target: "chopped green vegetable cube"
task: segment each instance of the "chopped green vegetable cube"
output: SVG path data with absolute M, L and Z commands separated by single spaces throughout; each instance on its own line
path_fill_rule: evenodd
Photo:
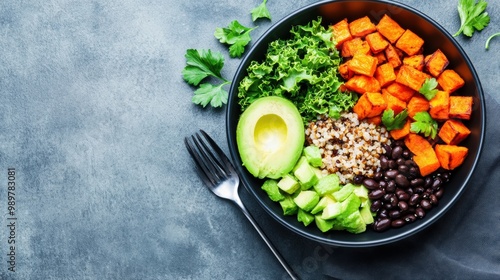
M 277 202 L 284 199 L 285 198 L 283 194 L 280 192 L 277 181 L 272 179 L 269 179 L 265 181 L 261 187 L 268 195 L 271 200 Z

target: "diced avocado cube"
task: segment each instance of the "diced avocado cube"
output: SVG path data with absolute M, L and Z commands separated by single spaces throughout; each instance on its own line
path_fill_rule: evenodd
M 351 193 L 342 203 L 342 210 L 340 216 L 339 214 L 339 219 L 343 219 L 348 216 L 354 212 L 359 212 L 361 201 L 355 194 Z
M 335 199 L 340 202 L 344 201 L 354 190 L 354 185 L 349 183 L 342 187 L 337 191 L 332 194 Z
M 278 187 L 285 192 L 289 194 L 292 194 L 300 188 L 300 184 L 299 183 L 292 175 L 288 174 L 287 174 L 283 176 L 277 184 Z
M 318 178 L 314 169 L 307 161 L 306 157 L 302 156 L 299 160 L 296 166 L 294 167 L 293 172 L 295 176 L 299 181 L 301 185 L 301 189 L 306 190 L 308 189 L 318 182 Z
M 309 164 L 314 167 L 321 167 L 322 165 L 322 158 L 321 153 L 319 147 L 312 145 L 305 147 L 303 151 L 304 156 L 306 157 Z
M 374 219 L 373 214 L 370 210 L 370 206 L 367 204 L 368 205 L 364 205 L 360 210 L 360 213 L 362 218 L 365 223 L 366 224 L 370 224 L 374 223 Z
M 317 168 L 313 168 L 313 169 L 315 173 L 318 178 L 319 179 L 326 176 L 321 169 Z
M 319 179 L 318 183 L 313 186 L 317 193 L 321 196 L 322 196 L 326 194 L 335 192 L 339 190 L 340 188 L 340 180 L 338 175 L 336 174 L 330 174 L 326 176 Z
M 335 218 L 341 214 L 343 209 L 342 208 L 342 204 L 339 202 L 335 202 L 329 204 L 324 208 L 322 213 L 321 218 L 326 220 Z
M 329 196 L 323 196 L 315 207 L 311 210 L 311 214 L 316 214 L 320 212 L 330 203 L 335 203 L 335 200 Z
M 265 181 L 261 187 L 261 189 L 265 191 L 271 200 L 277 202 L 284 199 L 284 195 L 280 192 L 277 181 L 272 179 L 269 179 Z
M 311 214 L 299 208 L 298 211 L 297 215 L 297 219 L 298 221 L 303 223 L 305 225 L 303 226 L 308 226 L 313 220 L 314 222 L 314 215 Z
M 284 199 L 280 201 L 279 202 L 282 208 L 284 216 L 285 215 L 293 215 L 297 213 L 298 209 L 298 207 L 293 200 L 293 198 L 287 195 L 286 195 Z
M 368 199 L 368 189 L 362 185 L 355 185 L 354 191 L 353 192 L 363 201 Z
M 321 218 L 321 214 L 320 216 L 319 214 L 314 216 L 315 218 L 315 223 L 318 228 L 323 232 L 326 232 L 333 228 L 335 220 L 326 220 Z
M 346 230 L 350 232 L 355 234 L 360 233 L 366 231 L 366 225 L 364 221 L 361 216 L 360 212 L 359 211 L 355 211 L 349 215 L 342 220 L 342 224 Z
M 311 211 L 318 203 L 320 198 L 318 194 L 314 191 L 310 190 L 304 190 L 299 193 L 293 200 L 297 206 L 305 211 Z

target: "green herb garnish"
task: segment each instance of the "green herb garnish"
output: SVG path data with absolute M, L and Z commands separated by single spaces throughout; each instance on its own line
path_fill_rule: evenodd
M 436 137 L 438 129 L 438 123 L 433 119 L 432 118 L 428 112 L 425 111 L 421 112 L 417 112 L 413 118 L 416 122 L 411 123 L 410 130 L 411 132 L 424 134 L 425 138 L 430 136 L 433 140 Z
M 187 65 L 185 67 L 182 72 L 183 78 L 189 84 L 199 87 L 194 93 L 192 100 L 193 103 L 201 105 L 204 107 L 209 103 L 214 107 L 221 107 L 222 105 L 227 103 L 228 93 L 222 87 L 230 82 L 223 78 L 221 74 L 221 71 L 224 65 L 224 58 L 221 53 L 208 50 L 204 50 L 188 49 L 185 55 Z M 212 77 L 222 81 L 222 83 L 218 85 L 214 85 L 210 83 L 199 84 L 208 77 Z
M 436 88 L 438 85 L 438 83 L 436 79 L 434 78 L 427 78 L 423 84 L 419 91 L 422 95 L 424 95 L 427 100 L 431 100 L 435 96 L 438 91 Z
M 483 0 L 479 0 L 476 4 L 476 0 L 459 0 L 458 7 L 459 16 L 461 21 L 460 29 L 452 36 L 457 36 L 462 33 L 470 38 L 476 30 L 480 31 L 489 24 L 490 18 L 487 12 L 485 12 L 487 6 L 487 2 Z
M 221 43 L 229 45 L 229 52 L 230 56 L 234 58 L 238 58 L 242 56 L 245 50 L 245 47 L 251 40 L 250 32 L 257 27 L 252 28 L 246 27 L 241 24 L 236 20 L 233 20 L 227 27 L 223 28 L 216 28 L 214 35 Z
M 263 0 L 263 2 L 258 6 L 253 9 L 252 9 L 251 13 L 252 17 L 252 20 L 255 21 L 260 18 L 266 18 L 270 20 L 271 20 L 271 15 L 269 11 L 266 6 L 267 0 Z
M 496 33 L 490 36 L 487 40 L 485 45 L 485 49 L 489 49 L 489 46 L 490 42 L 494 37 L 499 36 L 500 36 L 500 32 L 498 33 Z
M 405 125 L 407 117 L 408 117 L 408 113 L 407 109 L 405 109 L 396 115 L 394 115 L 394 111 L 391 109 L 387 109 L 383 112 L 382 117 L 382 122 L 388 131 L 390 131 L 396 129 L 400 129 Z

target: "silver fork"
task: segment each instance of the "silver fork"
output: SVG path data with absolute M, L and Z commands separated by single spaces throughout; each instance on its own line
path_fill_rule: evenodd
M 238 193 L 239 183 L 239 176 L 233 165 L 221 149 L 209 135 L 205 131 L 201 130 L 197 133 L 184 139 L 185 144 L 199 171 L 200 176 L 204 182 L 213 193 L 220 197 L 231 201 L 237 205 L 248 219 L 254 227 L 286 271 L 292 279 L 299 279 L 293 270 L 289 266 L 253 218 L 244 205 L 241 200 Z

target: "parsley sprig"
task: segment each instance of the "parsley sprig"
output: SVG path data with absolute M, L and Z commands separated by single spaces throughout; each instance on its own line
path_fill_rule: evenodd
M 405 125 L 408 115 L 408 113 L 407 109 L 405 109 L 396 115 L 392 109 L 387 109 L 383 112 L 382 117 L 382 122 L 388 131 L 394 130 L 397 129 L 401 129 Z
M 439 90 L 435 88 L 438 86 L 438 83 L 436 79 L 434 78 L 427 78 L 421 87 L 419 91 L 427 100 L 431 100 L 435 96 L 438 91 Z
M 463 33 L 465 36 L 471 37 L 476 30 L 480 31 L 486 27 L 490 23 L 490 18 L 487 12 L 485 12 L 488 3 L 484 0 L 479 0 L 476 4 L 476 0 L 459 0 L 458 9 L 461 25 L 459 29 L 453 36 L 457 36 Z
M 411 132 L 424 134 L 425 138 L 430 136 L 433 140 L 436 137 L 438 129 L 438 124 L 430 115 L 427 111 L 423 111 L 415 114 L 416 115 L 412 118 L 416 121 L 412 123 L 411 122 L 410 130 Z
M 242 56 L 245 50 L 245 47 L 251 40 L 250 32 L 258 27 L 251 28 L 244 26 L 236 20 L 233 20 L 227 27 L 223 28 L 216 28 L 214 35 L 221 43 L 229 45 L 229 53 L 232 58 L 238 58 Z
M 224 65 L 224 56 L 219 52 L 213 52 L 210 50 L 204 50 L 188 49 L 185 55 L 186 61 L 186 65 L 182 72 L 183 78 L 186 82 L 194 86 L 200 86 L 194 93 L 192 100 L 193 103 L 201 105 L 204 107 L 209 104 L 213 107 L 221 107 L 222 105 L 227 103 L 228 93 L 223 87 L 225 85 L 231 83 L 222 76 L 221 71 Z M 207 82 L 199 84 L 208 77 L 212 77 L 222 82 L 218 86 Z
M 255 21 L 260 18 L 266 18 L 270 20 L 271 20 L 271 15 L 269 11 L 266 6 L 267 0 L 263 0 L 263 2 L 259 5 L 253 9 L 252 9 L 251 13 L 252 17 L 252 21 L 256 22 Z

